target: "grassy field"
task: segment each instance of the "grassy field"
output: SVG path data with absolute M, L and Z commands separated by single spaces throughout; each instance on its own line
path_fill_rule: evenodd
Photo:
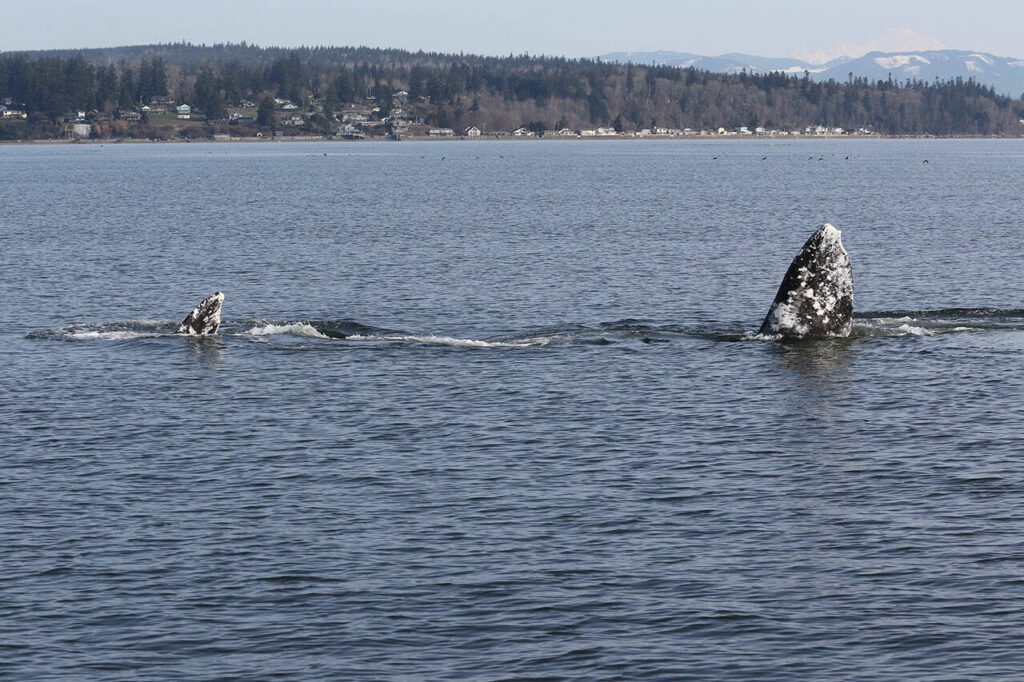
M 176 114 L 172 113 L 164 113 L 162 114 L 150 114 L 148 118 L 150 125 L 175 125 L 180 127 L 197 126 L 205 125 L 205 117 L 199 115 L 195 115 L 190 119 L 178 119 Z

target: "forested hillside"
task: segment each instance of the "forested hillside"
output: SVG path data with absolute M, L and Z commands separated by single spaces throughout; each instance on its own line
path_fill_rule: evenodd
M 136 112 L 157 97 L 191 104 L 208 122 L 220 121 L 242 102 L 264 102 L 275 96 L 296 103 L 304 117 L 301 124 L 328 133 L 345 107 L 373 105 L 373 116 L 387 122 L 396 91 L 408 91 L 408 106 L 400 114 L 433 126 L 509 131 L 524 125 L 536 130 L 606 126 L 623 131 L 657 127 L 701 130 L 746 126 L 786 130 L 818 125 L 898 135 L 1022 135 L 1024 103 L 968 80 L 933 82 L 852 79 L 817 83 L 805 76 L 716 74 L 691 69 L 612 64 L 589 60 L 520 56 L 500 58 L 363 48 L 262 48 L 245 44 L 205 46 L 177 44 L 69 51 L 0 54 L 0 97 L 8 110 L 24 111 L 24 118 L 4 121 L 19 128 L 0 132 L 1 137 L 57 137 L 71 110 L 100 112 L 113 121 L 123 112 Z M 265 115 L 257 124 L 274 126 L 278 121 Z

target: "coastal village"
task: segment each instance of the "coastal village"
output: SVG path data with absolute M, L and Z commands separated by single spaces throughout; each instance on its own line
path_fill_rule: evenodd
M 702 128 L 668 128 L 655 125 L 636 129 L 622 129 L 610 126 L 592 128 L 548 127 L 532 123 L 510 130 L 491 130 L 473 125 L 459 129 L 431 125 L 428 120 L 429 101 L 412 102 L 407 91 L 397 91 L 383 104 L 371 96 L 358 103 L 350 102 L 333 111 L 325 110 L 324 101 L 313 98 L 300 104 L 280 97 L 266 99 L 259 103 L 244 99 L 226 108 L 227 117 L 211 119 L 188 103 L 176 101 L 174 97 L 158 96 L 135 108 L 107 111 L 69 110 L 64 117 L 61 138 L 69 141 L 95 139 L 209 139 L 221 141 L 240 139 L 325 139 L 351 140 L 388 139 L 392 140 L 457 138 L 472 140 L 495 139 L 550 139 L 806 137 L 871 136 L 876 134 L 870 128 L 846 129 L 821 125 L 808 125 L 801 128 L 779 129 L 761 126 Z M 27 119 L 27 113 L 7 97 L 0 106 L 0 122 Z

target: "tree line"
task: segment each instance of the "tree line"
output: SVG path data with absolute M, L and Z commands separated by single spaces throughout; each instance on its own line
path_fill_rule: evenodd
M 179 44 L 68 51 L 0 54 L 0 96 L 25 109 L 36 122 L 58 123 L 69 109 L 113 110 L 136 108 L 161 95 L 188 102 L 214 120 L 226 116 L 227 105 L 279 96 L 309 109 L 314 105 L 328 118 L 346 104 L 373 101 L 387 116 L 394 91 L 407 90 L 414 110 L 430 124 L 455 127 L 474 125 L 486 130 L 506 130 L 526 124 L 536 128 L 613 126 L 623 131 L 647 127 L 708 129 L 761 126 L 783 130 L 815 125 L 852 129 L 863 127 L 890 135 L 1021 135 L 1024 100 L 1009 98 L 971 79 L 933 82 L 855 79 L 821 82 L 780 73 L 727 75 L 689 69 L 603 63 L 597 60 L 526 56 L 489 57 L 361 48 L 262 48 L 245 44 L 204 46 Z

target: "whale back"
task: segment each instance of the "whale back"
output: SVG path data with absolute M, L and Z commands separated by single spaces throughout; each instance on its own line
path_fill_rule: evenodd
M 788 269 L 772 305 L 760 329 L 760 334 L 796 337 L 847 337 L 851 334 L 853 309 L 853 275 L 848 255 L 842 244 L 840 231 L 829 224 L 823 224 L 807 241 Z
M 224 294 L 218 291 L 203 300 L 181 323 L 176 330 L 175 334 L 198 335 L 208 335 L 216 333 L 221 323 L 221 308 L 225 298 Z

